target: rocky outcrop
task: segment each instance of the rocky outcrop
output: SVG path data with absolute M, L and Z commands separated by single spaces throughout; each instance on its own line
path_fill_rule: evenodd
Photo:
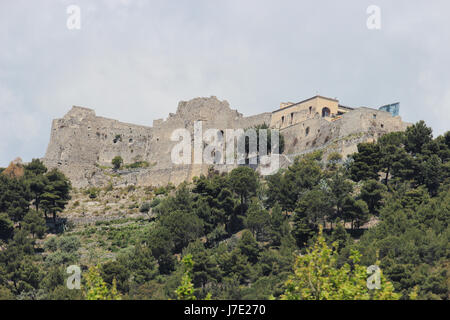
M 23 177 L 25 172 L 22 160 L 19 156 L 11 162 L 8 167 L 3 170 L 0 174 L 6 175 L 7 176 L 11 178 L 19 178 Z

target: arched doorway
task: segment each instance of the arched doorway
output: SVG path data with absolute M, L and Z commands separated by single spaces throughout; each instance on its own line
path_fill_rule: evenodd
M 330 115 L 330 109 L 326 107 L 325 106 L 322 110 L 322 117 L 329 117 Z

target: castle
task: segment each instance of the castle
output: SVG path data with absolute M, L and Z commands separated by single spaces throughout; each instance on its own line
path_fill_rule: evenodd
M 216 97 L 200 98 L 180 102 L 175 114 L 171 113 L 166 120 L 160 119 L 154 121 L 152 127 L 130 124 L 107 118 L 96 116 L 94 110 L 75 106 L 61 119 L 53 120 L 50 141 L 43 162 L 49 168 L 56 167 L 67 175 L 75 187 L 100 186 L 110 183 L 117 185 L 135 184 L 160 186 L 169 183 L 177 184 L 208 172 L 209 164 L 174 164 L 171 160 L 171 151 L 176 142 L 170 140 L 173 130 L 184 128 L 193 131 L 194 122 L 201 121 L 204 129 L 213 128 L 221 130 L 231 129 L 248 128 L 267 123 L 270 128 L 279 129 L 285 140 L 285 148 L 280 160 L 281 167 L 287 167 L 296 156 L 320 149 L 324 151 L 324 160 L 330 152 L 337 152 L 345 156 L 357 151 L 357 143 L 373 141 L 385 133 L 405 130 L 409 124 L 402 121 L 400 117 L 386 111 L 364 107 L 352 108 L 340 105 L 338 100 L 317 95 L 297 103 L 281 103 L 280 108 L 270 113 L 263 113 L 245 118 L 241 113 L 231 109 L 227 101 L 220 101 Z M 115 172 L 107 168 L 115 156 L 122 156 L 124 164 L 147 163 L 145 167 L 133 167 Z M 228 171 L 238 166 L 229 164 L 214 165 L 218 171 Z

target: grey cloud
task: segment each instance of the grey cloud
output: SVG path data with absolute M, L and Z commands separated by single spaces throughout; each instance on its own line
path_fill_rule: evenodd
M 26 160 L 43 156 L 49 138 L 51 119 L 61 117 L 73 104 L 94 108 L 97 114 L 139 124 L 151 125 L 153 119 L 165 117 L 176 110 L 178 101 L 200 96 L 215 95 L 230 102 L 231 106 L 247 115 L 274 110 L 281 101 L 298 101 L 317 93 L 338 98 L 345 105 L 374 107 L 396 101 L 401 101 L 401 116 L 411 123 L 423 119 L 440 135 L 450 128 L 450 78 L 447 72 L 450 61 L 450 23 L 446 15 L 450 8 L 449 1 L 363 1 L 359 0 L 339 1 L 240 1 L 232 0 L 210 1 L 190 0 L 162 1 L 104 0 L 100 1 L 4 0 L 0 2 L 0 78 L 0 166 L 4 166 L 18 155 Z M 70 3 L 81 6 L 82 28 L 78 32 L 66 29 L 66 8 Z M 366 9 L 371 3 L 381 7 L 382 29 L 374 32 L 366 28 Z

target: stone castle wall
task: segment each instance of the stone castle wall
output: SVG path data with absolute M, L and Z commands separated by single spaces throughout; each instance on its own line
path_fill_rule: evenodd
M 367 108 L 359 108 L 350 112 L 343 114 L 339 120 L 329 122 L 318 116 L 304 121 L 280 130 L 280 132 L 285 138 L 285 153 L 289 155 L 295 155 L 330 146 L 333 150 L 346 156 L 357 151 L 357 144 L 361 142 L 373 141 L 385 133 L 397 131 L 404 131 L 409 124 L 403 122 L 399 116 L 394 117 L 388 112 Z
M 195 121 L 202 120 L 203 132 L 210 128 L 215 128 L 220 130 L 246 128 L 265 123 L 270 125 L 273 113 L 265 113 L 245 118 L 241 113 L 231 109 L 227 101 L 220 101 L 215 97 L 194 99 L 180 102 L 176 114 L 170 114 L 166 120 L 155 120 L 152 127 L 136 125 L 96 116 L 94 110 L 80 107 L 74 107 L 61 119 L 53 120 L 50 141 L 43 162 L 50 168 L 57 167 L 69 177 L 75 187 L 85 187 L 91 185 L 99 186 L 111 183 L 118 185 L 134 184 L 160 186 L 169 183 L 178 184 L 208 171 L 209 165 L 174 165 L 171 160 L 171 152 L 176 143 L 170 140 L 172 132 L 177 129 L 185 128 L 192 132 Z M 359 108 L 345 114 L 337 121 L 327 121 L 318 116 L 285 128 L 280 131 L 285 137 L 285 153 L 281 166 L 287 166 L 294 156 L 321 148 L 330 152 L 336 151 L 346 155 L 356 151 L 357 142 L 370 141 L 387 132 L 405 130 L 407 125 L 398 117 L 393 117 L 387 112 L 366 108 Z M 126 165 L 141 161 L 149 162 L 149 168 L 130 169 L 114 172 L 105 166 L 111 166 L 111 160 L 116 156 L 121 156 Z M 216 165 L 218 171 L 227 171 L 233 169 L 236 165 Z
M 177 142 L 170 141 L 171 133 L 176 129 L 185 128 L 193 132 L 194 121 L 202 120 L 203 132 L 209 128 L 226 129 L 248 128 L 263 123 L 270 123 L 270 113 L 264 113 L 256 116 L 246 117 L 234 110 L 230 109 L 228 102 L 219 100 L 215 97 L 208 98 L 198 98 L 185 102 L 180 102 L 176 114 L 170 114 L 167 120 L 156 120 L 153 127 L 139 126 L 97 116 L 93 110 L 80 107 L 74 107 L 61 119 L 53 120 L 50 142 L 43 160 L 48 167 L 57 167 L 71 179 L 73 185 L 77 187 L 85 187 L 89 185 L 103 185 L 112 181 L 125 184 L 130 183 L 145 185 L 165 185 L 170 182 L 178 184 L 202 173 L 206 173 L 210 165 L 174 165 L 171 160 L 171 151 Z M 121 156 L 126 164 L 130 164 L 140 161 L 147 161 L 151 167 L 141 169 L 119 172 L 121 179 L 115 179 L 116 174 L 108 172 L 102 167 L 111 165 L 111 161 L 116 156 Z

